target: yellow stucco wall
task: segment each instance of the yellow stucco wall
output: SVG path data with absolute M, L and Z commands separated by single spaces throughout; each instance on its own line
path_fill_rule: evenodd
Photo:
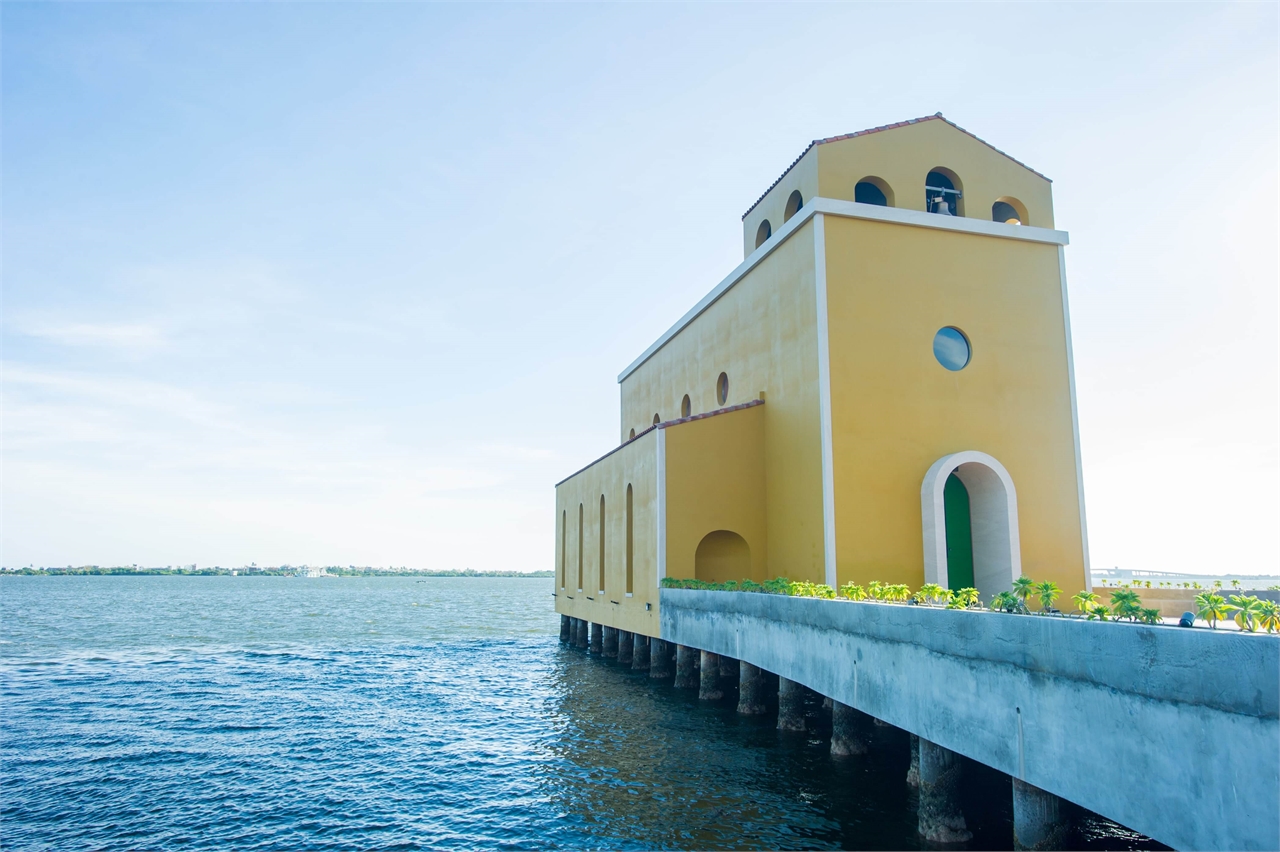
M 622 435 L 648 428 L 656 411 L 664 421 L 679 417 L 682 396 L 690 394 L 693 414 L 717 409 L 716 380 L 723 370 L 729 377 L 727 405 L 741 404 L 765 393 L 764 436 L 766 551 L 770 575 L 821 581 L 824 575 L 822 493 L 813 225 L 809 221 L 622 382 Z
M 652 636 L 658 635 L 657 548 L 657 433 L 649 432 L 556 486 L 556 537 L 555 572 L 556 612 Z M 632 485 L 633 594 L 627 597 L 625 583 L 626 527 L 626 487 Z M 605 587 L 603 596 L 598 588 L 600 497 L 605 496 Z M 582 587 L 578 586 L 578 509 L 581 504 L 583 513 L 582 546 Z M 566 518 L 568 522 L 563 535 L 560 527 Z
M 768 218 L 777 231 L 787 197 L 795 188 L 801 188 L 807 203 L 814 195 L 853 202 L 856 182 L 872 175 L 886 181 L 894 196 L 892 207 L 925 211 L 925 178 L 931 170 L 940 166 L 959 177 L 964 217 L 990 221 L 993 202 L 1005 197 L 1015 197 L 1026 208 L 1028 220 L 1024 224 L 1053 229 L 1051 182 L 945 121 L 935 119 L 814 146 L 743 220 L 744 257 L 754 251 L 754 239 L 761 219 Z
M 920 490 L 925 472 L 940 457 L 960 450 L 978 450 L 994 456 L 1009 470 L 1017 490 L 1023 574 L 1075 591 L 1086 586 L 1058 246 L 863 220 L 828 216 L 825 221 L 837 565 L 838 580 L 904 582 L 916 589 L 924 582 Z M 973 354 L 970 364 L 958 373 L 945 370 L 932 355 L 933 335 L 944 326 L 956 326 L 970 338 Z
M 665 428 L 666 516 L 666 575 L 672 577 L 695 578 L 695 553 L 704 536 L 718 529 L 738 533 L 750 546 L 751 571 L 733 579 L 751 579 L 762 583 L 766 578 L 767 534 L 765 500 L 765 404 Z

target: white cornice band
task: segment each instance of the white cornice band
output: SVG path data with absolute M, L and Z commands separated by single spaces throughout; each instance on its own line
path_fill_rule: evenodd
M 912 210 L 815 197 L 791 218 L 649 347 L 618 376 L 618 383 L 622 382 L 791 236 L 814 216 L 820 214 L 885 222 L 917 227 L 1063 246 L 1070 242 L 1067 232 L 1029 226 L 1022 226 L 962 217 L 952 217 Z

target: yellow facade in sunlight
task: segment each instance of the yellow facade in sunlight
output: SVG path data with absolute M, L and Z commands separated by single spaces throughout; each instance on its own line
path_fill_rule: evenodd
M 556 486 L 556 611 L 589 621 L 656 637 L 661 578 L 764 579 L 780 576 L 829 583 L 902 582 L 976 586 L 986 599 L 1023 574 L 1070 589 L 1088 588 L 1087 553 L 1063 253 L 1067 235 L 1054 230 L 1049 180 L 938 116 L 813 143 L 743 217 L 745 261 L 620 375 L 622 445 Z

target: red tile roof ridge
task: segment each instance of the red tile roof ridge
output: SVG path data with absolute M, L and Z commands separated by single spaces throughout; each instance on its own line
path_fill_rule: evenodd
M 647 434 L 656 430 L 741 410 L 764 404 L 765 400 L 761 399 L 755 399 L 747 402 L 673 420 L 660 422 L 650 426 L 628 439 L 618 446 L 556 483 L 556 487 L 590 468 Z
M 743 221 L 807 154 L 810 150 L 818 145 L 845 140 L 933 120 L 940 120 L 1043 179 L 1052 183 L 1051 179 L 962 127 L 947 119 L 939 112 L 933 115 L 916 118 L 836 136 L 813 140 L 801 153 L 749 208 L 741 217 Z

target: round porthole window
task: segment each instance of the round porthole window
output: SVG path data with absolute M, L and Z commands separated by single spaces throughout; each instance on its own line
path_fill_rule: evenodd
M 939 363 L 947 369 L 953 371 L 958 371 L 964 368 L 969 362 L 971 358 L 971 349 L 968 339 L 959 329 L 952 327 L 944 327 L 936 333 L 933 343 L 933 352 Z

